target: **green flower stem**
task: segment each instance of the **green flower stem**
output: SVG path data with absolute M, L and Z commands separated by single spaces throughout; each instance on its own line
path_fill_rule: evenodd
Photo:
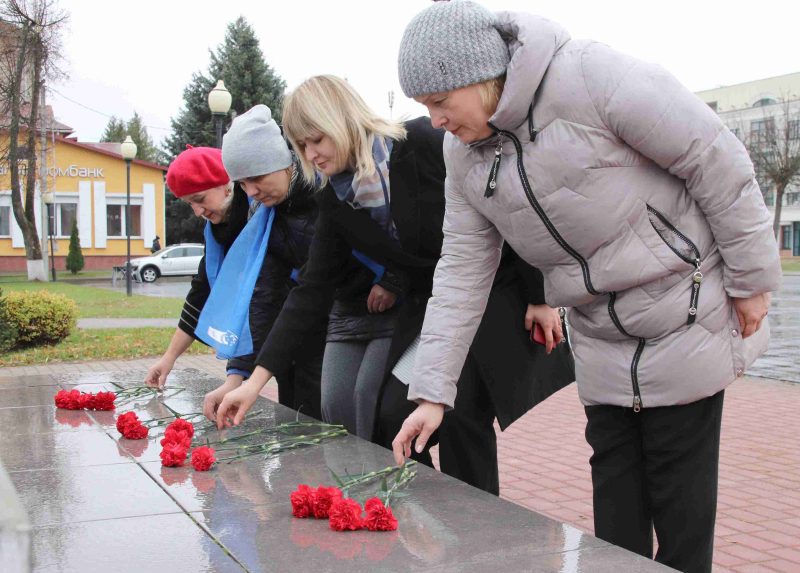
M 412 471 L 408 469 L 410 464 L 408 463 L 403 466 L 402 470 L 395 480 L 391 487 L 384 493 L 384 503 L 388 508 L 390 505 L 390 501 L 392 496 L 399 488 L 403 487 L 416 477 L 417 473 L 416 471 Z
M 316 445 L 327 439 L 336 437 L 346 435 L 347 431 L 343 429 L 337 429 L 315 434 L 303 435 L 281 440 L 277 440 L 263 444 L 258 444 L 234 447 L 235 448 L 222 448 L 222 451 L 237 451 L 242 452 L 236 455 L 217 459 L 218 461 L 228 463 L 242 458 L 260 454 L 268 455 L 274 455 L 281 452 L 308 446 Z
M 343 481 L 342 480 L 340 488 L 344 492 L 357 485 L 369 482 L 382 477 L 388 477 L 395 473 L 402 471 L 406 471 L 407 468 L 417 464 L 412 460 L 408 462 L 401 468 L 397 466 L 389 466 L 380 470 L 372 471 L 349 480 Z

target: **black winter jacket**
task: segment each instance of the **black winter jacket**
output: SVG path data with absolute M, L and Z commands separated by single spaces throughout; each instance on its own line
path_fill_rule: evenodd
M 249 312 L 250 327 L 254 349 L 259 349 L 270 331 L 290 291 L 295 284 L 291 277 L 293 270 L 299 269 L 305 264 L 314 232 L 314 224 L 319 210 L 314 199 L 314 190 L 298 177 L 290 190 L 288 198 L 277 206 L 267 251 L 252 295 Z M 194 329 L 201 311 L 210 293 L 203 259 L 187 296 L 179 325 L 182 330 L 195 337 Z M 235 196 L 227 225 L 212 225 L 212 232 L 223 247 L 226 253 L 246 224 L 248 209 L 246 196 L 238 187 L 236 192 L 245 198 Z M 310 330 L 306 349 L 321 353 L 324 348 L 324 335 L 327 324 L 323 321 Z M 228 370 L 238 371 L 248 376 L 254 367 L 254 354 L 234 358 L 228 361 Z

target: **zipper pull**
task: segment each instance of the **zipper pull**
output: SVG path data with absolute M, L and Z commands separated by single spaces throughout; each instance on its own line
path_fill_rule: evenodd
M 633 410 L 636 414 L 637 413 L 641 411 L 641 399 L 639 395 L 634 395 L 633 406 Z
M 496 179 L 501 159 L 502 147 L 502 142 L 499 142 L 495 149 L 495 155 L 491 169 L 484 196 L 488 198 L 492 196 L 496 187 Z
M 690 303 L 688 314 L 687 325 L 691 325 L 695 322 L 696 318 L 700 287 L 704 276 L 700 270 L 700 258 L 695 258 L 695 265 L 696 269 L 692 276 L 692 285 Z

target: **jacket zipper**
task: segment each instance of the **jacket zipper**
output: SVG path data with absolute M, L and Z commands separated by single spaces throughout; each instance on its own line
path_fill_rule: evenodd
M 488 198 L 492 196 L 496 187 L 496 179 L 502 155 L 502 142 L 499 142 L 495 149 L 495 156 L 490 170 L 490 174 L 485 191 L 484 197 Z
M 667 241 L 664 241 L 670 249 L 680 258 L 684 261 L 695 266 L 695 271 L 692 275 L 692 285 L 690 297 L 690 303 L 688 311 L 687 325 L 693 324 L 696 319 L 700 287 L 704 277 L 700 270 L 701 262 L 701 256 L 698 247 L 687 237 L 673 225 L 657 210 L 649 205 L 647 205 L 647 210 L 658 218 L 666 227 L 686 244 L 692 250 L 693 258 L 688 257 L 676 249 Z
M 520 141 L 513 133 L 495 128 L 496 132 L 509 138 L 514 145 L 517 156 L 517 169 L 524 191 L 529 202 L 550 234 L 563 249 L 578 262 L 581 268 L 586 289 L 590 294 L 597 295 L 603 294 L 594 288 L 590 277 L 588 265 L 585 259 L 566 242 L 549 219 L 541 206 L 536 199 L 530 186 L 522 159 L 522 147 Z M 638 365 L 646 342 L 644 338 L 638 338 L 638 344 L 631 365 L 631 375 L 633 395 L 633 410 L 638 413 L 643 406 L 638 381 Z M 616 292 L 610 292 L 608 310 L 612 321 L 616 327 L 622 334 L 631 338 L 635 338 L 624 329 L 614 309 L 614 303 L 616 299 Z

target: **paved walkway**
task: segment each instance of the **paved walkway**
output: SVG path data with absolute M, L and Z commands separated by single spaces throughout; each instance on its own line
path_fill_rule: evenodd
M 77 327 L 80 329 L 109 329 L 132 328 L 155 327 L 175 327 L 177 323 L 176 318 L 85 318 L 77 320 Z
M 716 573 L 785 572 L 800 571 L 800 426 L 800 384 L 753 378 L 745 378 L 734 383 L 727 391 L 722 430 L 719 500 L 714 563 Z M 573 384 L 535 408 L 499 437 L 501 496 L 536 511 L 591 533 L 593 529 L 590 473 L 588 462 L 590 450 L 583 437 L 585 417 Z M 1 368 L 0 376 L 121 370 L 146 370 L 153 359 L 112 361 Z M 195 368 L 219 377 L 224 376 L 224 363 L 209 355 L 181 357 L 176 368 Z M 265 396 L 275 399 L 277 390 L 273 381 L 265 389 Z

